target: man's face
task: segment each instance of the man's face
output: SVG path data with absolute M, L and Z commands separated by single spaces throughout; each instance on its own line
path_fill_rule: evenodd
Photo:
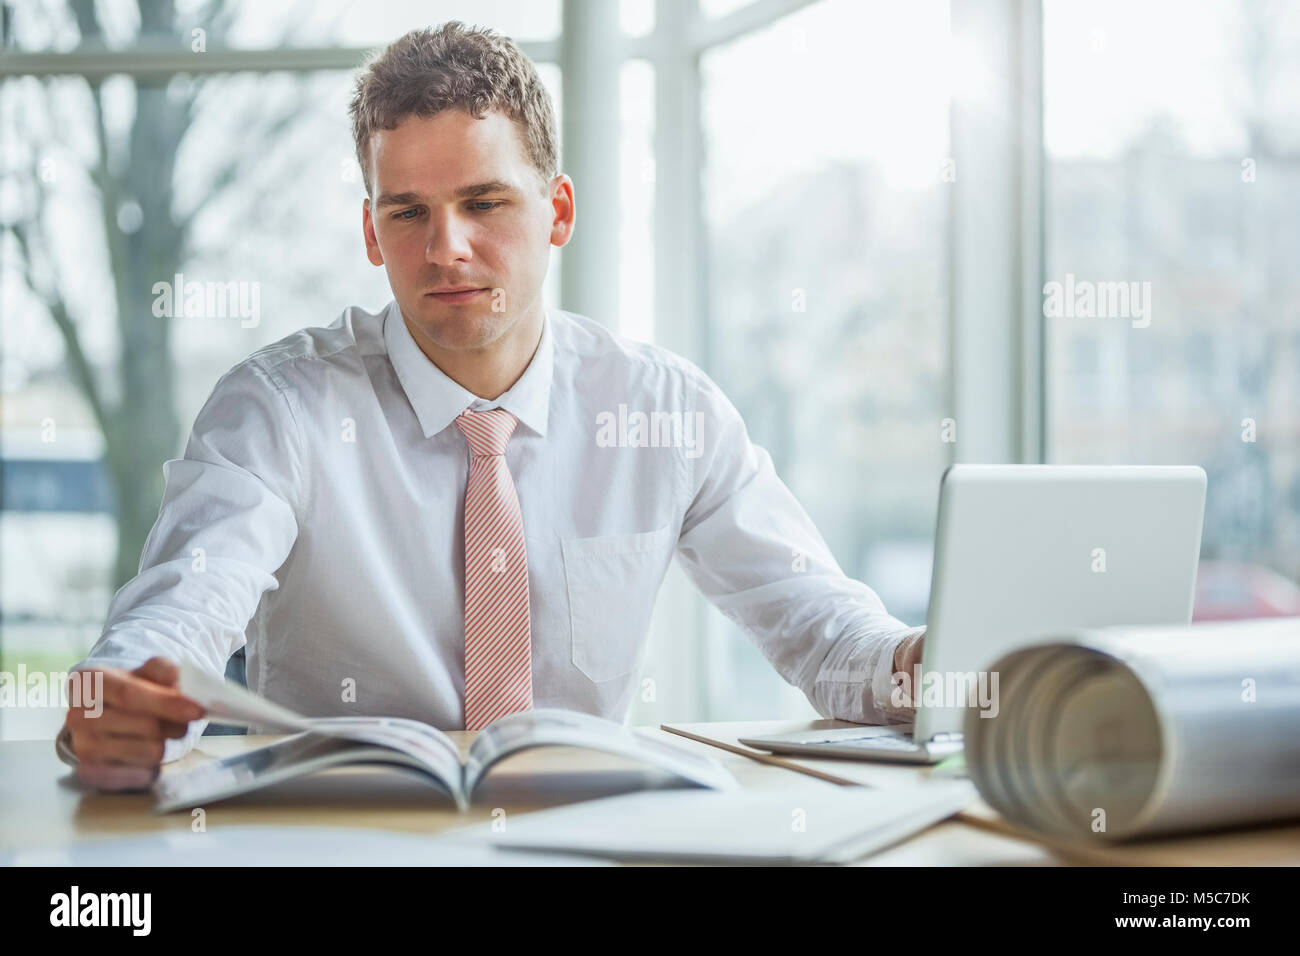
M 429 118 L 409 117 L 392 130 L 376 130 L 369 142 L 373 198 L 364 204 L 363 221 L 368 257 L 373 264 L 385 266 L 393 293 L 407 320 L 438 348 L 452 350 L 489 348 L 539 308 L 551 245 L 565 245 L 573 228 L 572 184 L 563 174 L 545 184 L 527 157 L 518 126 L 505 115 L 494 111 L 479 119 L 459 110 L 449 110 Z

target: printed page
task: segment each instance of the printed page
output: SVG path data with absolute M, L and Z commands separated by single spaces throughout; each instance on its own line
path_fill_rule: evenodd
M 309 719 L 310 729 L 317 733 L 394 748 L 414 757 L 458 788 L 463 787 L 464 773 L 458 748 L 444 733 L 424 723 L 403 718 L 365 717 L 330 717 Z
M 573 746 L 630 758 L 658 768 L 701 786 L 716 789 L 731 789 L 738 786 L 734 778 L 718 761 L 634 732 L 620 724 L 580 712 L 545 708 L 513 714 L 498 720 L 481 731 L 471 747 L 465 770 L 466 793 L 472 793 L 481 778 L 497 761 L 522 750 L 543 746 Z
M 862 787 L 786 787 L 725 793 L 703 790 L 626 794 L 521 815 L 504 830 L 485 823 L 447 832 L 443 838 L 457 844 L 485 843 L 510 849 L 582 854 L 630 861 L 696 863 L 822 864 L 847 863 L 901 840 L 970 806 L 978 797 L 968 781 L 947 781 L 879 790 Z
M 179 667 L 180 673 L 179 690 L 181 694 L 199 703 L 208 713 L 209 717 L 220 723 L 244 727 L 262 726 L 272 731 L 289 732 L 309 730 L 309 721 L 296 713 L 262 698 L 243 687 L 219 677 L 187 660 L 181 660 Z
M 319 734 L 392 748 L 413 757 L 436 775 L 458 790 L 463 786 L 463 773 L 458 748 L 445 734 L 426 724 L 403 718 L 371 717 L 346 717 L 308 718 L 264 699 L 243 687 L 218 677 L 186 661 L 181 661 L 180 692 L 202 705 L 213 719 L 238 726 L 266 728 L 272 731 L 291 732 L 312 731 Z
M 380 763 L 420 772 L 453 798 L 459 807 L 464 808 L 464 798 L 460 788 L 459 765 L 434 767 L 427 761 L 390 746 L 377 746 L 360 741 L 305 731 L 268 745 L 197 765 L 186 770 L 169 769 L 161 774 L 153 789 L 156 800 L 153 812 L 164 813 L 180 808 L 202 805 L 264 788 L 288 780 L 337 766 Z M 444 776 L 444 770 L 450 770 L 451 777 Z

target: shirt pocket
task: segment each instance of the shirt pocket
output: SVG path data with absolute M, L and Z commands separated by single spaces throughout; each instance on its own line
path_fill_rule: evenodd
M 654 531 L 561 540 L 571 623 L 572 662 L 590 681 L 601 682 L 624 676 L 635 669 L 657 594 L 676 542 L 671 524 Z

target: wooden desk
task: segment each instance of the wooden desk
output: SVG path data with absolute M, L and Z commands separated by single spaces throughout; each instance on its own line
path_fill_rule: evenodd
M 242 825 L 367 827 L 429 835 L 448 829 L 490 820 L 495 806 L 516 814 L 614 793 L 647 776 L 643 768 L 616 757 L 568 748 L 547 748 L 520 754 L 502 763 L 484 783 L 469 812 L 458 814 L 447 797 L 413 776 L 387 769 L 337 768 L 271 789 L 216 803 L 204 810 L 206 830 Z M 103 793 L 82 789 L 71 768 L 58 760 L 51 741 L 0 741 L 0 851 L 59 846 L 81 841 L 133 835 L 191 832 L 191 815 L 186 810 L 160 816 L 152 813 L 149 793 Z M 1054 863 L 1053 854 L 1030 842 L 959 821 L 948 821 L 862 860 L 861 865 L 1033 865 Z M 722 761 L 744 787 L 823 787 L 839 785 L 655 729 L 643 728 L 676 745 L 708 754 Z M 194 751 L 163 770 L 168 774 L 208 759 L 232 754 L 277 739 L 271 736 L 202 737 Z M 464 750 L 473 734 L 461 732 L 450 734 Z M 767 725 L 744 725 L 746 734 Z
M 1116 845 L 1051 840 L 1013 826 L 982 800 L 956 817 L 962 824 L 1038 847 L 1044 858 L 1033 862 L 1119 866 L 1300 866 L 1300 824 L 1289 824 L 1244 828 L 1214 833 L 1143 840 Z M 858 727 L 850 722 L 822 719 L 810 721 L 776 721 L 664 724 L 663 728 L 682 738 L 698 742 L 708 741 L 720 751 L 796 772 L 836 785 L 860 785 L 883 788 L 914 784 L 919 780 L 942 779 L 932 768 L 834 758 L 815 758 L 773 755 L 741 745 L 738 738 L 821 729 Z

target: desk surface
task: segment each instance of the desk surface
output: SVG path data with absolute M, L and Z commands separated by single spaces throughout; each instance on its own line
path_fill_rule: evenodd
M 982 800 L 957 816 L 960 823 L 1039 846 L 1047 857 L 1061 862 L 1111 866 L 1300 866 L 1300 826 L 1296 823 L 1253 827 L 1219 832 L 1136 841 L 1119 845 L 1055 841 L 1015 828 Z M 934 769 L 867 761 L 770 755 L 739 744 L 739 738 L 809 730 L 853 727 L 858 725 L 842 721 L 824 719 L 820 720 L 664 724 L 682 739 L 708 740 L 743 759 L 759 760 L 832 783 L 878 787 L 906 785 L 940 776 Z
M 414 776 L 391 770 L 360 767 L 334 769 L 205 807 L 207 830 L 244 825 L 355 827 L 428 835 L 489 820 L 498 806 L 513 815 L 633 789 L 655 778 L 642 767 L 618 757 L 570 748 L 546 748 L 518 754 L 499 765 L 481 786 L 468 813 L 457 813 L 449 798 Z M 1300 865 L 1300 826 L 1274 826 L 1116 846 L 1047 844 L 1010 826 L 988 807 L 979 803 L 957 817 L 860 861 L 862 865 L 1049 865 L 1071 863 L 1123 865 Z M 152 796 L 146 792 L 111 794 L 83 789 L 68 766 L 58 760 L 51 741 L 0 741 L 0 852 L 62 846 L 82 841 L 137 835 L 191 832 L 191 816 L 185 810 L 161 816 L 151 812 Z M 847 760 L 775 757 L 739 745 L 738 737 L 852 724 L 824 720 L 673 724 L 672 729 L 638 728 L 679 746 L 712 756 L 727 766 L 743 787 L 905 786 L 936 777 L 931 768 Z M 163 769 L 168 773 L 272 741 L 274 736 L 218 736 L 201 738 L 193 752 Z M 449 735 L 465 750 L 475 734 L 455 731 Z
M 430 835 L 448 829 L 490 820 L 494 807 L 513 815 L 621 791 L 646 774 L 642 768 L 617 757 L 569 748 L 545 748 L 516 755 L 504 761 L 482 785 L 468 813 L 457 813 L 448 798 L 413 776 L 385 769 L 337 768 L 278 785 L 270 791 L 224 800 L 205 809 L 207 829 L 245 825 L 369 827 Z M 59 761 L 50 741 L 0 741 L 0 851 L 60 846 L 81 841 L 136 835 L 191 832 L 191 815 L 184 811 L 161 815 L 152 813 L 149 793 L 101 793 L 81 788 L 71 768 Z M 1033 843 L 958 820 L 950 820 L 860 861 L 864 865 L 1049 865 L 1060 861 L 1052 852 Z M 800 787 L 817 788 L 840 785 L 651 728 L 638 728 L 681 747 L 708 754 L 726 765 L 745 788 Z M 167 773 L 275 740 L 274 736 L 217 736 L 201 738 L 193 753 L 163 768 Z M 449 734 L 464 749 L 474 735 L 466 731 Z M 725 725 L 759 732 L 771 724 Z

